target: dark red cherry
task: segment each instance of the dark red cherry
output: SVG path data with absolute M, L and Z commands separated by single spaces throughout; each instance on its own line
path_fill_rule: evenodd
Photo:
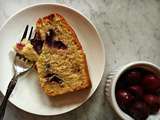
M 160 100 L 159 96 L 154 95 L 150 94 L 144 96 L 144 100 L 150 108 L 150 112 L 153 113 L 157 113 L 160 108 Z
M 132 105 L 129 110 L 130 115 L 136 120 L 144 120 L 148 117 L 149 113 L 149 109 L 146 104 L 146 103 L 139 101 L 138 101 L 133 104 Z
M 135 69 L 130 71 L 126 74 L 126 80 L 129 82 L 127 83 L 132 85 L 137 83 L 140 82 L 141 78 L 141 72 L 138 70 Z
M 119 106 L 123 109 L 124 109 L 134 100 L 134 96 L 133 96 L 126 90 L 124 90 L 120 89 L 122 90 L 117 90 L 116 95 L 116 99 L 118 103 Z
M 146 91 L 152 92 L 156 92 L 160 87 L 160 79 L 154 75 L 152 74 L 148 74 L 150 75 L 146 75 L 142 81 L 142 85 L 148 90 Z
M 143 92 L 143 88 L 141 86 L 137 85 L 134 85 L 128 88 L 130 89 L 128 89 L 134 96 L 138 97 L 142 97 L 144 93 Z

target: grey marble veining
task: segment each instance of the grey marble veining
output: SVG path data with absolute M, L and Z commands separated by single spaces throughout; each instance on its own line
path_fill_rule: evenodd
M 5 20 L 15 12 L 24 7 L 33 4 L 43 2 L 53 2 L 65 4 L 72 7 L 77 9 L 85 15 L 94 23 L 100 34 L 105 46 L 106 54 L 106 67 L 104 75 L 102 81 L 95 94 L 83 105 L 77 109 L 68 113 L 59 116 L 45 117 L 38 116 L 27 113 L 18 109 L 9 103 L 7 110 L 5 120 L 120 120 L 117 116 L 106 101 L 104 94 L 104 87 L 106 79 L 106 75 L 114 68 L 118 67 L 132 61 L 139 60 L 143 60 L 150 61 L 160 66 L 160 49 L 159 51 L 160 43 L 160 0 L 51 0 L 4 0 L 0 0 L 0 27 L 4 22 Z M 1 94 L 0 99 L 3 99 Z

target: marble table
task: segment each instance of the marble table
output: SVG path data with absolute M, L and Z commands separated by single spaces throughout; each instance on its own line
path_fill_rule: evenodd
M 159 51 L 160 43 L 160 0 L 51 0 L 4 0 L 0 0 L 0 27 L 4 22 L 5 20 L 15 12 L 24 7 L 33 4 L 41 2 L 52 2 L 65 4 L 72 7 L 77 9 L 85 15 L 94 23 L 98 30 L 104 43 L 105 48 L 106 52 L 106 68 L 103 76 L 102 81 L 94 95 L 90 98 L 87 102 L 77 109 L 65 114 L 59 116 L 43 117 L 30 114 L 20 110 L 11 104 L 9 104 L 6 113 L 5 120 L 119 120 L 119 118 L 111 108 L 107 102 L 104 95 L 104 87 L 107 75 L 112 69 L 133 61 L 138 60 L 143 60 L 150 61 L 160 66 L 160 49 Z M 2 95 L 0 95 L 0 100 L 2 100 Z

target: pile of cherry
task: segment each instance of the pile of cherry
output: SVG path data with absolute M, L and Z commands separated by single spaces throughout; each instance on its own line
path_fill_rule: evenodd
M 160 76 L 157 76 L 153 73 L 149 71 L 145 70 L 141 68 L 134 68 L 123 73 L 119 79 L 116 86 L 116 99 L 118 104 L 123 111 L 131 116 L 136 120 L 144 120 L 151 114 L 156 114 L 160 109 Z

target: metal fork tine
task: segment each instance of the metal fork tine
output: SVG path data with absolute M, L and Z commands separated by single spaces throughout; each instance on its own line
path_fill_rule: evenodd
M 32 39 L 31 38 L 32 33 L 33 29 L 33 27 L 32 25 L 31 29 L 28 40 Z
M 20 59 L 21 57 L 19 53 L 18 53 L 17 52 L 15 58 L 19 57 Z
M 21 41 L 25 38 L 26 38 L 28 30 L 28 27 L 30 26 L 27 25 L 24 32 L 22 37 L 21 40 Z
M 33 39 L 35 39 L 37 35 L 37 32 L 36 32 Z

